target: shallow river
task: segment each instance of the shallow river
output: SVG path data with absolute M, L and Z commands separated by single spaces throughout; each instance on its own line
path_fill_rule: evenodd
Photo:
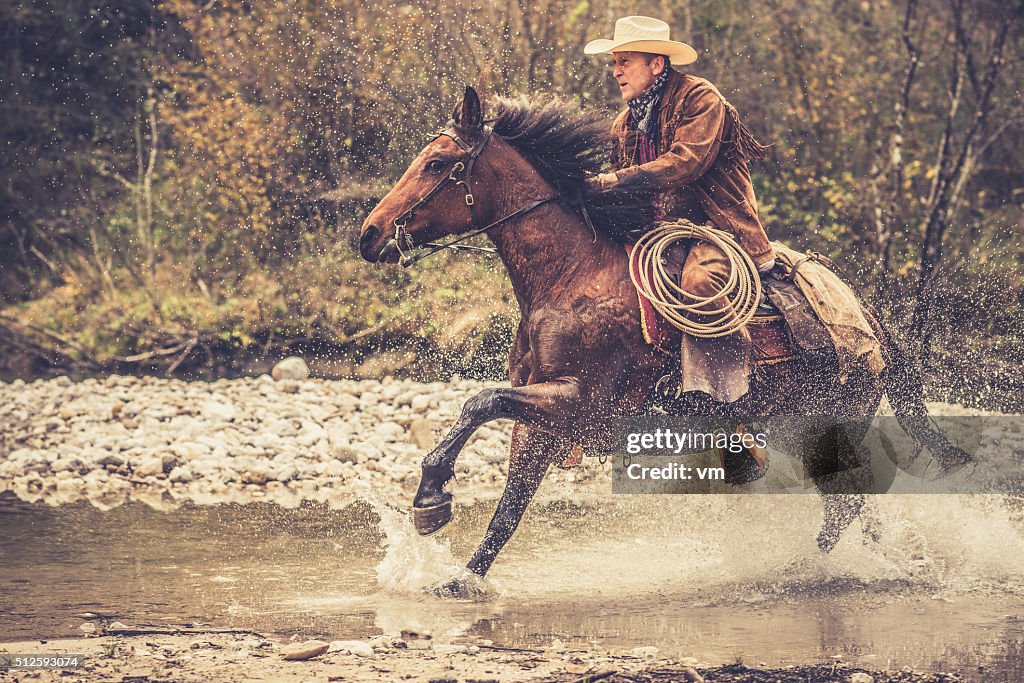
M 995 674 L 994 680 L 1024 680 L 1024 514 L 1008 499 L 992 496 L 892 496 L 876 498 L 863 523 L 857 523 L 830 556 L 822 556 L 813 542 L 821 512 L 817 496 L 670 496 L 616 497 L 597 503 L 554 502 L 533 507 L 487 579 L 488 599 L 457 603 L 424 597 L 421 588 L 456 573 L 472 551 L 492 511 L 489 503 L 457 508 L 454 524 L 435 538 L 417 538 L 404 512 L 366 501 L 338 510 L 313 504 L 290 510 L 271 505 L 185 507 L 161 512 L 136 502 L 104 512 L 83 504 L 53 508 L 23 503 L 6 494 L 0 497 L 0 641 L 76 634 L 86 611 L 130 624 L 203 622 L 283 634 L 297 633 L 337 639 L 363 638 L 406 628 L 430 630 L 436 639 L 459 641 L 490 639 L 497 645 L 527 647 L 588 643 L 614 650 L 654 644 L 663 654 L 717 664 L 741 659 L 748 664 L 780 665 L 826 661 L 834 657 L 865 667 L 961 672 L 971 677 Z

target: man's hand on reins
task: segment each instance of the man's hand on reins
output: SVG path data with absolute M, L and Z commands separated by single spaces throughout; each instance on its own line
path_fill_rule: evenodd
M 610 190 L 618 184 L 618 176 L 614 173 L 602 173 L 595 176 L 587 177 L 586 182 L 587 186 L 592 189 L 601 192 L 605 192 Z

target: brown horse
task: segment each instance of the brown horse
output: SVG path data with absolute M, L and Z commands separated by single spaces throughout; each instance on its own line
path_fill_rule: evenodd
M 486 233 L 506 267 L 522 314 L 509 357 L 510 388 L 485 389 L 467 401 L 454 427 L 423 461 L 421 482 L 412 507 L 419 533 L 434 533 L 451 519 L 451 495 L 443 490 L 453 475 L 456 458 L 476 428 L 500 417 L 515 420 L 506 487 L 484 537 L 467 567 L 483 577 L 515 529 L 551 463 L 575 443 L 600 451 L 608 448 L 610 417 L 641 415 L 666 365 L 666 357 L 645 341 L 625 251 L 612 235 L 650 223 L 649 202 L 642 197 L 586 193 L 584 178 L 601 170 L 609 141 L 607 123 L 600 114 L 576 111 L 552 98 L 498 99 L 495 117 L 485 123 L 478 95 L 469 87 L 448 128 L 424 148 L 391 191 L 368 216 L 361 230 L 359 251 L 366 261 L 408 264 L 442 247 L 432 240 Z M 872 316 L 891 368 L 881 377 L 862 374 L 840 383 L 834 363 L 797 361 L 770 366 L 752 378 L 750 392 L 734 405 L 714 405 L 684 396 L 672 412 L 679 414 L 873 416 L 885 391 L 900 415 L 919 416 L 904 427 L 936 452 L 945 452 L 949 444 L 925 428 L 920 381 Z M 826 519 L 818 543 L 827 552 L 859 510 L 864 496 L 825 495 Z M 439 590 L 444 594 L 463 595 L 467 585 L 454 581 Z

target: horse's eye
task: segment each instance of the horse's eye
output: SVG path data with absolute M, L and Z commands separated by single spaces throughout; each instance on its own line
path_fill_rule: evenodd
M 446 163 L 439 159 L 435 159 L 430 161 L 426 164 L 426 168 L 427 172 L 434 174 L 438 174 L 442 172 L 446 167 Z

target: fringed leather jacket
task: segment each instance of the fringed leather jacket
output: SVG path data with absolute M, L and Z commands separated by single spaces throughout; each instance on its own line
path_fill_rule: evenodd
M 658 135 L 655 143 L 659 157 L 647 163 L 637 164 L 638 135 L 628 107 L 617 117 L 612 127 L 613 145 L 611 164 L 619 180 L 617 188 L 648 188 L 660 193 L 660 215 L 666 218 L 687 218 L 699 224 L 709 222 L 732 235 L 759 266 L 773 258 L 773 250 L 759 218 L 747 160 L 764 158 L 766 147 L 758 143 L 740 121 L 736 110 L 708 80 L 674 71 L 670 74 L 659 104 Z

